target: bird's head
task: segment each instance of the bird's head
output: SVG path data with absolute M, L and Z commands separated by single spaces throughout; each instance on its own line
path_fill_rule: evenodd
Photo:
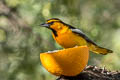
M 44 23 L 40 25 L 47 28 L 48 28 L 55 31 L 58 31 L 68 28 L 68 27 L 64 25 L 66 24 L 59 19 L 57 18 L 53 18 L 48 20 Z

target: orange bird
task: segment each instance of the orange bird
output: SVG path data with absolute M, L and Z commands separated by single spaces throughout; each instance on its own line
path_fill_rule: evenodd
M 95 52 L 93 53 L 101 54 L 106 55 L 104 54 L 112 53 L 113 51 L 109 49 L 104 48 L 99 46 L 85 35 L 86 34 L 81 31 L 81 30 L 74 27 L 70 25 L 65 23 L 59 19 L 55 18 L 53 18 L 48 20 L 43 24 L 40 25 L 44 27 L 45 27 L 51 30 L 52 32 L 53 37 L 56 41 L 57 43 L 61 45 L 61 46 L 65 48 L 69 48 L 77 46 L 82 46 L 86 45 L 88 46 L 90 51 Z

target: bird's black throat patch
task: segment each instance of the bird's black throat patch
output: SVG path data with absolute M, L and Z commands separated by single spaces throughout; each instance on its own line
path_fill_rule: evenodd
M 58 32 L 53 29 L 51 29 L 53 33 L 55 36 L 56 38 L 58 36 L 57 33 Z

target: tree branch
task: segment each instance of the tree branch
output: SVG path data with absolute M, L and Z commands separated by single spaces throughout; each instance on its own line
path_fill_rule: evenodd
M 116 71 L 109 71 L 104 68 L 99 68 L 95 66 L 87 66 L 78 76 L 72 77 L 61 76 L 56 80 L 120 80 L 120 72 Z

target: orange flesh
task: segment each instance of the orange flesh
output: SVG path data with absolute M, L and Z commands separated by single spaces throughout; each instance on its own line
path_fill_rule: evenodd
M 87 46 L 78 46 L 80 47 L 69 48 L 57 51 L 58 52 L 53 52 L 49 53 L 49 52 L 44 53 L 40 53 L 40 59 L 42 63 L 42 64 L 48 71 L 49 72 L 55 75 L 60 76 L 62 75 L 67 76 L 75 76 L 77 75 L 84 69 L 88 62 L 89 54 L 89 50 Z

